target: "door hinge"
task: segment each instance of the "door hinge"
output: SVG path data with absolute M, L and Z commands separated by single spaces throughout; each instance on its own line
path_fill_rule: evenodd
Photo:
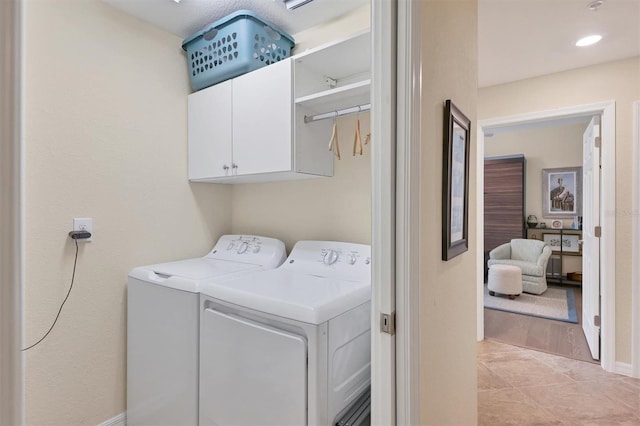
M 601 320 L 599 315 L 595 315 L 594 318 L 594 326 L 600 327 L 601 323 Z
M 601 233 L 602 231 L 601 226 L 596 226 L 594 230 L 594 235 L 596 238 L 600 238 L 601 237 Z
M 601 148 L 601 138 L 602 137 L 598 136 L 596 137 L 595 138 L 595 147 L 597 148 Z
M 391 335 L 395 335 L 395 311 L 390 314 L 382 313 L 380 315 L 380 331 Z

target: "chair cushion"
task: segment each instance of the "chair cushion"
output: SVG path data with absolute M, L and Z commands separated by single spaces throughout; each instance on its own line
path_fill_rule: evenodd
M 543 267 L 538 265 L 534 262 L 530 262 L 522 260 L 504 259 L 490 259 L 488 262 L 488 266 L 496 265 L 500 264 L 507 265 L 518 266 L 522 270 L 522 274 L 525 275 L 540 277 L 544 276 L 545 272 Z
M 511 259 L 514 260 L 524 261 L 536 263 L 540 255 L 545 244 L 544 242 L 536 240 L 524 239 L 513 239 L 511 242 Z

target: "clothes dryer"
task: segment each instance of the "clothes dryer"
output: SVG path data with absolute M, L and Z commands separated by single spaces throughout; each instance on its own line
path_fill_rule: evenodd
M 201 290 L 200 397 L 200 425 L 207 425 L 296 426 L 305 425 L 333 425 L 370 387 L 371 259 L 370 246 L 349 243 L 318 241 L 302 241 L 297 243 L 283 265 L 277 269 L 204 284 Z
M 214 248 L 204 257 L 135 268 L 129 273 L 127 303 L 127 425 L 198 425 L 199 306 L 199 293 L 202 285 L 208 281 L 274 268 L 280 265 L 286 257 L 284 244 L 279 240 L 257 236 L 224 235 L 218 241 Z

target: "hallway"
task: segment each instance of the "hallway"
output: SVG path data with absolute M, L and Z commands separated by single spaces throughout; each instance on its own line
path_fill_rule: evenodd
M 640 380 L 606 372 L 598 365 L 508 345 L 489 340 L 478 343 L 478 425 L 514 425 L 640 425 Z

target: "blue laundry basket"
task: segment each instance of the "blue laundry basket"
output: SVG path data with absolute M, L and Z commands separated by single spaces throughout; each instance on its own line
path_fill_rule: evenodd
M 182 47 L 187 53 L 187 58 L 191 83 L 194 90 L 198 90 L 257 69 L 289 57 L 291 50 L 295 43 L 291 36 L 262 19 L 252 12 L 247 10 L 240 10 L 211 24 L 183 41 Z

